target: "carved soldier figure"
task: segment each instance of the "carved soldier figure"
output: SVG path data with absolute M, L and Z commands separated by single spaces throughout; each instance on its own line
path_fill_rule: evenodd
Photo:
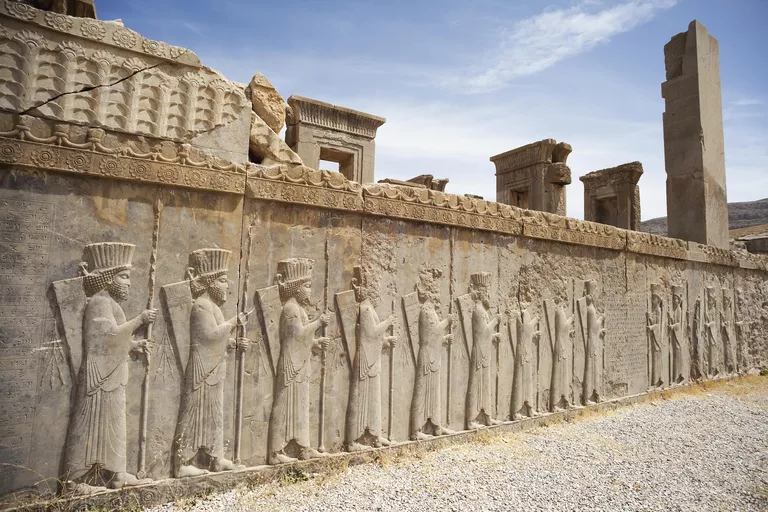
M 555 339 L 553 351 L 553 361 L 552 382 L 550 392 L 550 402 L 552 411 L 556 411 L 568 408 L 571 404 L 569 398 L 570 381 L 569 374 L 570 366 L 568 358 L 568 346 L 570 343 L 570 337 L 573 330 L 574 315 L 568 315 L 563 306 L 556 309 L 555 318 Z
M 746 340 L 751 322 L 743 318 L 746 307 L 743 289 L 737 288 L 735 292 L 736 303 L 734 309 L 734 317 L 736 330 L 737 364 L 740 371 L 745 372 L 750 364 Z
M 580 314 L 586 317 L 586 322 L 584 336 L 586 344 L 585 349 L 585 365 L 582 396 L 582 403 L 587 406 L 601 401 L 602 375 L 602 344 L 606 329 L 604 328 L 605 316 L 599 313 L 595 303 L 597 292 L 597 281 L 590 280 L 585 282 L 585 288 Z
M 185 374 L 175 440 L 175 473 L 177 477 L 197 476 L 211 471 L 215 472 L 242 468 L 224 457 L 224 391 L 228 352 L 235 349 L 245 351 L 248 339 L 241 338 L 236 341 L 230 337 L 238 324 L 238 316 L 225 320 L 221 308 L 227 299 L 229 284 L 228 276 L 231 251 L 215 248 L 195 250 L 190 256 L 187 276 L 193 300 L 189 320 L 189 356 Z
M 390 445 L 389 441 L 381 435 L 381 367 L 382 349 L 395 347 L 396 337 L 385 335 L 392 322 L 392 316 L 380 321 L 375 309 L 378 299 L 377 293 L 369 285 L 361 267 L 354 267 L 355 277 L 352 284 L 359 307 L 356 334 L 356 348 L 350 376 L 350 392 L 347 410 L 345 444 L 347 451 L 357 451 L 365 448 L 365 444 L 377 447 Z
M 675 383 L 679 384 L 687 380 L 688 370 L 686 367 L 686 356 L 688 349 L 688 343 L 686 337 L 684 320 L 685 322 L 683 297 L 684 291 L 683 287 L 679 285 L 672 285 L 671 289 L 672 293 L 672 310 L 669 314 L 669 333 L 672 349 L 672 378 Z
M 715 290 L 713 286 L 706 286 L 705 293 L 706 305 L 704 309 L 704 321 L 705 337 L 707 345 L 707 354 L 708 376 L 713 377 L 719 373 L 719 346 L 717 338 L 719 329 L 717 324 L 719 319 Z
M 471 325 L 472 347 L 470 355 L 466 421 L 468 428 L 475 429 L 485 425 L 493 425 L 502 423 L 491 417 L 492 410 L 491 391 L 492 393 L 491 371 L 493 344 L 498 342 L 500 334 L 495 332 L 500 320 L 499 314 L 490 314 L 489 291 L 491 279 L 491 274 L 486 272 L 471 273 L 470 280 L 471 297 L 474 302 L 471 315 Z
M 536 415 L 534 368 L 536 351 L 535 346 L 539 339 L 540 333 L 537 328 L 539 323 L 539 317 L 531 317 L 528 309 L 524 309 L 517 318 L 517 340 L 515 352 L 515 359 L 512 396 L 512 419 L 517 420 L 524 416 L 532 417 Z
M 131 244 L 108 242 L 85 245 L 80 271 L 87 300 L 82 320 L 82 363 L 79 370 L 76 393 L 68 430 L 65 454 L 66 481 L 70 480 L 78 484 L 73 490 L 77 492 L 91 492 L 94 485 L 115 488 L 146 483 L 149 479 L 138 479 L 126 471 L 126 386 L 129 376 L 128 360 L 130 352 L 142 352 L 148 350 L 147 340 L 135 341 L 132 336 L 139 328 L 156 321 L 156 309 L 146 310 L 136 317 L 128 321 L 119 303 L 127 300 L 131 282 L 132 257 L 136 246 Z
M 650 387 L 663 387 L 665 383 L 662 367 L 663 347 L 663 300 L 661 294 L 661 286 L 655 283 L 651 285 L 651 311 L 646 314 L 647 318 L 647 328 L 649 340 L 649 347 L 651 356 L 650 365 Z
M 720 313 L 722 334 L 723 338 L 723 355 L 725 372 L 729 374 L 735 373 L 737 368 L 735 353 L 735 348 L 734 329 L 732 299 L 730 290 L 723 289 L 723 307 Z
M 419 351 L 416 366 L 415 384 L 411 412 L 411 438 L 415 440 L 424 439 L 436 435 L 444 435 L 455 433 L 442 425 L 442 398 L 440 390 L 442 385 L 441 370 L 441 349 L 452 342 L 454 336 L 446 332 L 454 320 L 452 315 L 441 320 L 438 311 L 440 303 L 440 292 L 437 280 L 443 273 L 438 269 L 425 269 L 421 273 L 417 290 L 421 306 L 418 322 Z
M 269 424 L 268 463 L 275 464 L 324 456 L 310 446 L 309 427 L 309 393 L 311 374 L 311 358 L 313 350 L 327 350 L 331 341 L 325 337 L 315 338 L 315 332 L 330 321 L 326 312 L 310 322 L 306 309 L 310 306 L 313 259 L 294 258 L 279 261 L 276 275 L 282 307 L 279 319 L 279 332 L 280 348 L 274 392 L 274 399 Z

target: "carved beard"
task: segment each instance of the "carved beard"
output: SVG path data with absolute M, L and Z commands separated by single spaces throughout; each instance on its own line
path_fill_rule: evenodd
M 486 310 L 490 310 L 490 301 L 487 297 L 483 297 L 481 300 L 483 306 Z
M 107 290 L 111 297 L 117 302 L 124 302 L 128 297 L 130 285 L 125 285 L 119 284 L 113 281 L 107 285 Z
M 214 286 L 208 287 L 208 292 L 209 296 L 214 303 L 219 306 L 225 303 L 227 299 L 227 295 L 226 291 Z
M 300 305 L 307 306 L 311 305 L 311 301 L 310 292 L 306 288 L 302 286 L 293 294 L 295 298 Z

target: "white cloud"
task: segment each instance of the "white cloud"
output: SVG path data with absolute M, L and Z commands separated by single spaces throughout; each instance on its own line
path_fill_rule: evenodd
M 503 34 L 499 45 L 486 60 L 486 69 L 453 85 L 468 88 L 470 92 L 488 92 L 502 88 L 517 77 L 532 75 L 551 67 L 563 59 L 586 51 L 618 34 L 626 32 L 650 20 L 659 12 L 675 5 L 678 0 L 634 0 L 594 11 L 595 1 L 583 1 L 580 5 L 565 9 L 548 10 L 532 17 L 519 21 L 508 34 Z

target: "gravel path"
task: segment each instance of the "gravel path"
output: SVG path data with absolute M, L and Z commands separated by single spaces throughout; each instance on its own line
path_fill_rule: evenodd
M 349 468 L 346 472 L 286 485 L 275 484 L 214 495 L 205 500 L 181 502 L 153 509 L 159 511 L 183 510 L 202 511 L 235 510 L 369 511 L 568 510 L 683 510 L 710 511 L 733 510 L 768 510 L 768 378 L 753 377 L 736 383 L 723 383 L 701 394 L 685 393 L 669 400 L 659 400 L 580 420 L 572 424 L 559 424 L 516 434 L 488 434 L 482 443 L 461 445 L 428 454 L 423 458 L 378 465 L 370 464 Z

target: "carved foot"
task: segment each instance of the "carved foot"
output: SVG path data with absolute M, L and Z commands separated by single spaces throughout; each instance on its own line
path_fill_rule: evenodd
M 356 452 L 370 449 L 370 447 L 357 442 L 353 442 L 346 445 L 346 451 L 351 452 Z
M 391 446 L 393 443 L 389 440 L 381 436 L 378 436 L 374 441 L 373 445 L 375 448 L 379 448 L 383 446 Z
M 112 489 L 120 489 L 126 486 L 134 486 L 147 484 L 152 482 L 154 480 L 147 478 L 143 479 L 139 479 L 132 475 L 128 473 L 117 473 L 113 479 L 108 483 L 108 487 Z
M 468 429 L 472 430 L 476 430 L 486 426 L 476 421 L 473 421 L 468 424 Z
M 488 422 L 490 426 L 499 425 L 503 423 L 503 421 L 489 417 L 488 420 Z
M 316 458 L 320 458 L 330 456 L 326 453 L 322 453 L 315 449 L 311 447 L 304 447 L 301 452 L 299 456 L 299 460 L 307 460 Z
M 456 433 L 455 431 L 439 425 L 435 425 L 435 434 L 438 435 L 451 435 Z
M 411 436 L 412 440 L 417 440 L 415 441 L 421 440 L 425 440 L 433 438 L 434 436 L 425 433 L 421 431 L 417 431 L 414 435 Z
M 191 465 L 186 465 L 180 467 L 177 474 L 177 478 L 181 478 L 199 476 L 209 473 L 209 470 L 201 469 Z
M 299 459 L 290 457 L 281 452 L 276 452 L 278 453 L 273 453 L 269 456 L 268 461 L 269 465 L 274 465 L 295 462 Z
M 245 465 L 236 464 L 232 461 L 224 458 L 214 458 L 211 464 L 211 470 L 214 472 L 237 470 L 245 469 Z
M 523 419 L 523 417 L 520 413 L 516 413 L 511 415 L 511 421 L 519 421 Z
M 65 485 L 65 494 L 78 495 L 88 495 L 93 494 L 107 490 L 107 488 L 102 486 L 93 486 L 83 483 L 76 483 L 71 481 L 67 481 Z

